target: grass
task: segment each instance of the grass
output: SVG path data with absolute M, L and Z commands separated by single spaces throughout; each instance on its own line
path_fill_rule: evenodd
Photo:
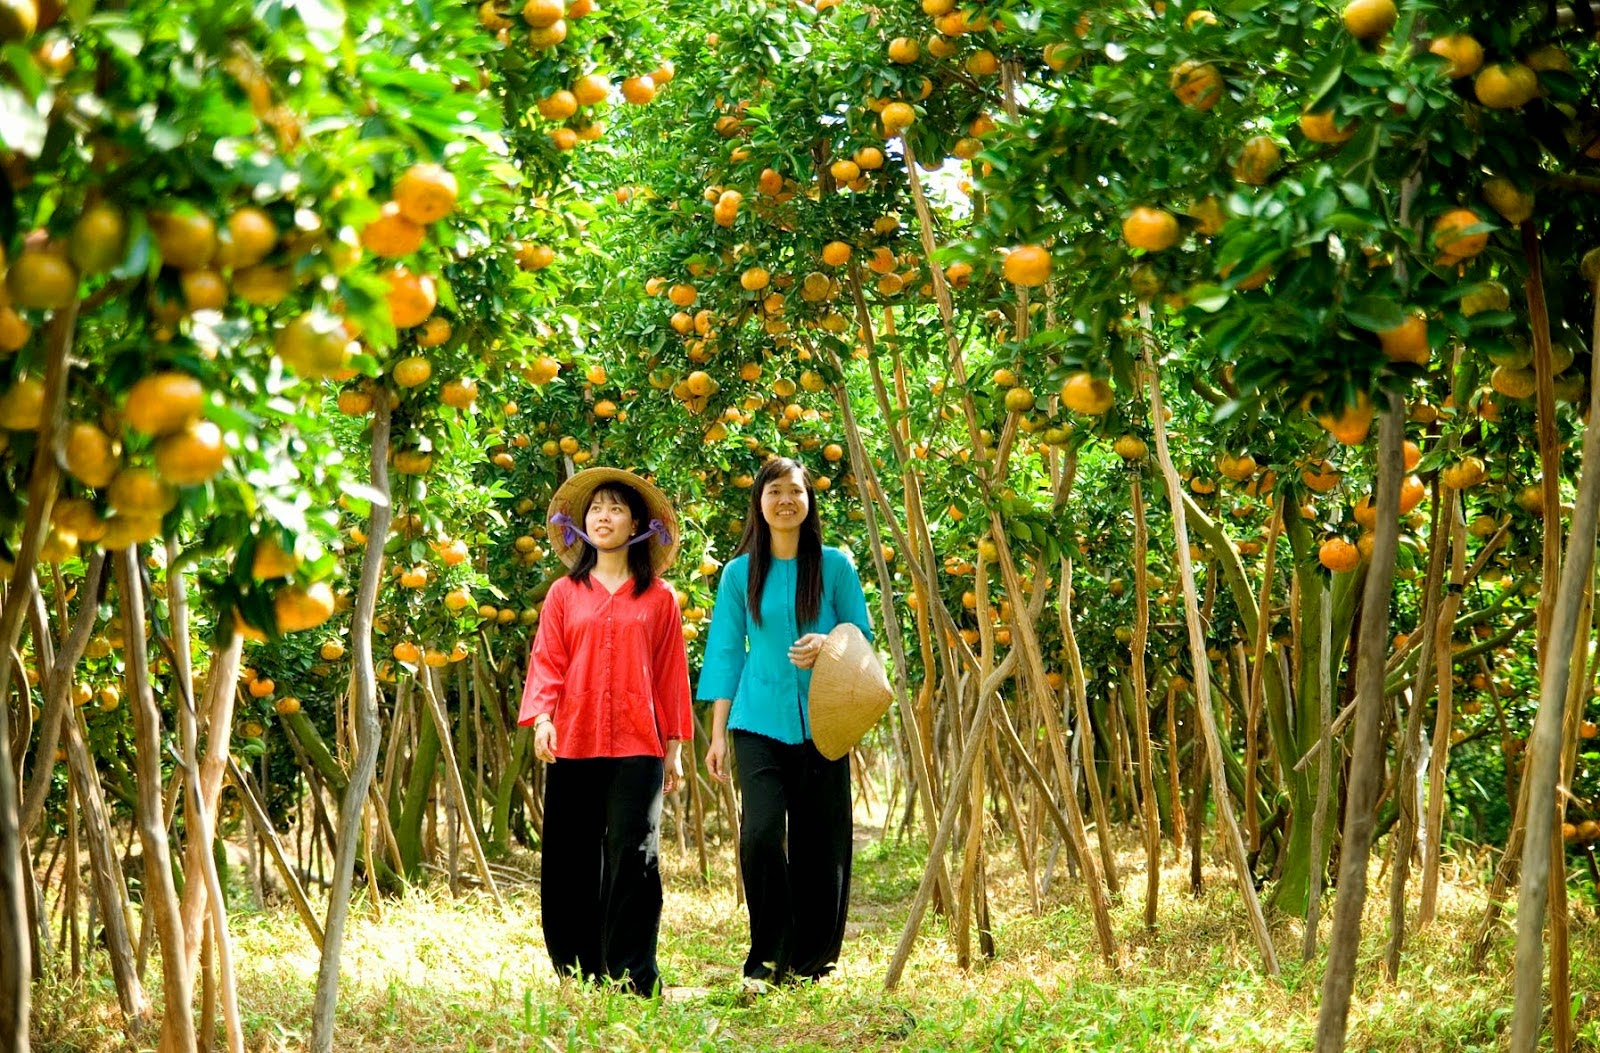
M 1061 867 L 1037 917 L 1013 855 L 1002 852 L 992 861 L 991 900 L 998 957 L 966 972 L 958 968 L 942 919 L 930 916 L 897 991 L 883 992 L 884 973 L 921 873 L 920 847 L 879 841 L 871 829 L 858 838 L 850 927 L 840 969 L 823 983 L 748 999 L 738 984 L 747 926 L 732 885 L 732 861 L 725 849 L 714 861 L 717 877 L 706 887 L 695 878 L 692 861 L 668 847 L 661 964 L 666 982 L 709 989 L 695 1000 L 657 1004 L 616 993 L 556 982 L 541 944 L 534 856 L 514 861 L 529 879 L 507 890 L 506 910 L 476 892 L 456 900 L 437 887 L 382 904 L 381 918 L 363 902 L 353 913 L 344 959 L 336 1047 L 341 1053 L 435 1051 L 834 1050 L 1279 1051 L 1312 1047 L 1321 964 L 1299 964 L 1300 923 L 1277 919 L 1273 930 L 1284 973 L 1281 983 L 1264 977 L 1227 868 L 1212 865 L 1201 897 L 1188 895 L 1187 866 L 1164 868 L 1158 932 L 1143 931 L 1143 854 L 1122 845 L 1123 896 L 1113 915 L 1122 955 L 1117 971 L 1100 960 L 1083 892 Z M 1383 904 L 1371 901 L 1347 1049 L 1391 1053 L 1504 1049 L 1511 1005 L 1509 929 L 1481 975 L 1471 972 L 1465 954 L 1483 905 L 1483 889 L 1458 877 L 1443 883 L 1440 922 L 1409 941 L 1400 980 L 1390 985 L 1379 974 L 1386 922 Z M 318 957 L 291 910 L 232 915 L 246 1047 L 257 1053 L 306 1048 Z M 35 1048 L 56 1053 L 124 1053 L 154 1046 L 122 1037 L 108 976 L 98 975 L 77 986 L 47 976 L 35 990 Z M 1577 907 L 1572 940 L 1580 1048 L 1600 1048 L 1592 916 Z M 1386 905 L 1386 882 L 1373 884 Z

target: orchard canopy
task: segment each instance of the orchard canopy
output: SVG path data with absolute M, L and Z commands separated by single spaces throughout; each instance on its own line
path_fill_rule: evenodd
M 1263 976 L 1304 954 L 1322 969 L 1318 1049 L 1343 1049 L 1365 906 L 1388 905 L 1382 969 L 1393 978 L 1408 938 L 1435 921 L 1442 867 L 1479 871 L 1488 892 L 1472 959 L 1516 960 L 1511 1048 L 1575 1042 L 1566 922 L 1600 895 L 1595 575 L 1600 224 L 1600 65 L 1595 8 L 1552 0 L 1220 0 L 1212 5 L 1051 0 L 597 0 L 142 2 L 0 0 L 0 702 L 0 1042 L 25 1047 L 37 978 L 77 971 L 83 917 L 129 1035 L 159 1026 L 161 1049 L 195 1048 L 196 1011 L 240 1048 L 227 910 L 242 891 L 226 848 L 248 844 L 322 956 L 313 1047 L 328 1050 L 350 897 L 377 904 L 434 880 L 500 902 L 509 860 L 537 860 L 543 774 L 515 717 L 530 636 L 556 576 L 544 515 L 555 486 L 585 465 L 631 466 L 672 494 L 685 527 L 674 585 L 692 660 L 764 458 L 795 456 L 812 472 L 828 537 L 860 567 L 898 704 L 855 754 L 859 784 L 919 846 L 925 870 L 884 979 L 895 986 L 929 908 L 943 916 L 960 966 L 992 953 L 987 860 L 1014 859 L 1035 914 L 1058 902 L 1093 920 L 1094 950 L 1114 968 L 1138 933 L 1110 916 L 1126 897 L 1155 929 L 1162 855 L 1210 859 Z M 699 868 L 733 836 L 737 802 L 702 773 L 668 801 L 667 830 Z M 1075 876 L 1049 887 L 1056 850 Z

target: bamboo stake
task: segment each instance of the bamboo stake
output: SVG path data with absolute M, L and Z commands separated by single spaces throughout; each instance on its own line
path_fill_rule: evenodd
M 1318 591 L 1319 617 L 1319 650 L 1318 683 L 1319 717 L 1323 750 L 1319 771 L 1311 841 L 1314 864 L 1309 868 L 1306 918 L 1301 960 L 1308 963 L 1314 959 L 1318 942 L 1323 878 L 1321 847 L 1324 839 L 1332 793 L 1333 752 L 1329 742 L 1332 734 L 1332 714 L 1333 678 L 1331 637 L 1332 633 L 1332 584 L 1325 582 Z
M 1167 768 L 1169 781 L 1170 817 L 1175 854 L 1174 863 L 1181 859 L 1186 821 L 1181 794 L 1179 766 L 1180 754 L 1177 737 L 1176 710 L 1179 694 L 1169 678 L 1167 692 L 1166 715 L 1166 734 Z
M 985 682 L 979 685 L 979 696 L 970 731 L 966 736 L 952 782 L 952 792 L 947 796 L 933 840 L 929 847 L 929 861 L 911 905 L 906 923 L 888 968 L 884 986 L 886 992 L 896 989 L 914 943 L 934 888 L 937 865 L 948 842 L 956 819 L 966 801 L 958 789 L 966 785 L 984 741 L 978 731 L 988 719 L 992 701 L 1000 683 L 1010 676 L 1017 664 L 1018 653 L 1013 650 Z
M 1134 527 L 1134 562 L 1136 593 L 1136 608 L 1131 657 L 1140 796 L 1142 803 L 1142 831 L 1146 849 L 1147 884 L 1144 916 L 1146 929 L 1153 931 L 1156 926 L 1160 873 L 1160 824 L 1155 792 L 1145 655 L 1148 644 L 1149 619 L 1148 550 L 1148 529 L 1139 471 L 1136 467 L 1130 474 Z
M 1524 784 L 1528 800 L 1522 878 L 1518 900 L 1514 1010 L 1511 1043 L 1512 1053 L 1529 1053 L 1536 1048 L 1542 1016 L 1543 935 L 1553 843 L 1554 797 L 1561 758 L 1561 729 L 1570 664 L 1552 653 L 1541 671 L 1540 704 L 1529 743 Z M 1588 587 L 1596 537 L 1596 516 L 1600 501 L 1600 428 L 1587 426 L 1583 438 L 1583 457 L 1564 571 L 1558 587 L 1548 640 L 1568 649 L 1575 637 L 1579 610 Z M 1590 288 L 1596 300 L 1588 422 L 1600 421 L 1600 281 Z M 1542 290 L 1536 268 L 1528 279 L 1531 301 L 1536 293 L 1542 308 Z M 1559 503 L 1546 500 L 1546 519 L 1559 520 Z M 1525 240 L 1533 228 L 1524 223 Z
M 1248 914 L 1266 972 L 1275 978 L 1280 975 L 1276 951 L 1256 894 L 1253 877 L 1227 785 L 1221 740 L 1211 702 L 1211 686 L 1192 562 L 1180 479 L 1170 456 L 1163 411 L 1163 398 L 1152 346 L 1154 340 L 1149 302 L 1140 302 L 1144 360 L 1158 460 L 1165 477 L 1184 597 L 1190 649 L 1195 669 L 1196 704 L 1211 771 L 1212 791 L 1228 848 L 1233 860 L 1242 900 Z
M 387 393 L 381 391 L 374 408 L 370 444 L 371 483 L 375 494 L 367 533 L 369 537 L 351 627 L 352 655 L 351 695 L 355 710 L 356 753 L 339 818 L 340 829 L 313 1010 L 311 1053 L 332 1053 L 339 970 L 364 801 L 379 759 L 381 728 L 377 707 L 377 686 L 372 654 L 372 627 L 374 608 L 384 564 L 383 540 L 388 537 L 391 507 L 387 462 L 391 419 Z
M 1074 564 L 1064 556 L 1060 568 L 1058 619 L 1068 664 L 1070 693 L 1079 732 L 1079 759 L 1097 829 L 1100 860 L 1108 890 L 1114 896 L 1120 894 L 1120 883 L 1109 838 L 1110 822 L 1097 769 L 1092 720 L 1088 705 L 1087 680 L 1071 617 L 1074 605 L 1073 578 Z M 1075 794 L 1074 781 L 1068 776 L 1062 775 L 1065 794 Z
M 291 900 L 319 952 L 324 946 L 325 936 L 300 880 L 271 824 L 270 817 L 245 772 L 229 756 L 224 767 L 228 778 L 239 794 L 256 835 L 265 846 L 289 892 Z
M 418 679 L 428 706 L 428 711 L 435 724 L 440 740 L 448 788 L 457 807 L 458 820 L 462 828 L 481 877 L 497 906 L 504 910 L 505 904 L 492 875 L 466 799 L 466 792 L 460 769 L 457 763 L 448 718 L 439 695 L 436 671 L 425 668 Z
M 1424 836 L 1422 887 L 1417 919 L 1419 929 L 1429 926 L 1436 918 L 1445 802 L 1447 795 L 1446 777 L 1453 717 L 1452 628 L 1461 599 L 1461 588 L 1465 572 L 1465 524 L 1459 504 L 1453 499 L 1446 507 L 1451 545 L 1451 582 L 1442 600 L 1432 644 L 1436 660 L 1435 678 L 1437 689 L 1436 715 L 1427 780 L 1428 804 Z M 1422 705 L 1423 697 L 1413 698 L 1413 705 Z
M 1263 683 L 1270 614 L 1272 586 L 1275 574 L 1277 544 L 1283 525 L 1283 511 L 1281 505 L 1274 509 L 1269 525 L 1262 582 L 1257 608 L 1257 629 L 1250 668 L 1246 721 L 1245 784 L 1244 789 L 1247 850 L 1254 855 L 1261 850 L 1261 835 L 1258 812 L 1255 803 L 1258 797 L 1259 725 L 1263 700 Z

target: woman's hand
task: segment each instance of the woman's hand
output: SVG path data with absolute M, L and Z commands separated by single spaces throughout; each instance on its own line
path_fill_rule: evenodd
M 545 763 L 553 763 L 556 759 L 554 751 L 557 747 L 556 733 L 553 721 L 546 719 L 540 721 L 535 728 L 534 737 L 534 747 L 537 759 Z
M 713 735 L 706 757 L 706 766 L 709 773 L 717 782 L 725 783 L 729 782 L 728 759 L 728 745 L 725 735 Z
M 683 782 L 683 776 L 681 754 L 681 740 L 670 740 L 666 745 L 663 763 L 664 767 L 663 794 L 669 795 L 675 792 Z
M 792 644 L 789 650 L 789 658 L 792 664 L 801 669 L 811 669 L 820 653 L 821 649 L 827 638 L 825 634 L 815 633 L 810 633 L 801 637 Z

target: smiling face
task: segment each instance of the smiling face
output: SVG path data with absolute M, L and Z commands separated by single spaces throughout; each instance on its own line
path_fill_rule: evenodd
M 614 489 L 600 488 L 594 494 L 585 515 L 584 530 L 597 549 L 609 551 L 622 547 L 632 538 L 636 530 L 636 522 L 625 497 Z
M 809 508 L 809 499 L 802 472 L 797 469 L 776 476 L 766 483 L 761 494 L 761 511 L 769 527 L 778 531 L 798 530 L 805 521 Z

